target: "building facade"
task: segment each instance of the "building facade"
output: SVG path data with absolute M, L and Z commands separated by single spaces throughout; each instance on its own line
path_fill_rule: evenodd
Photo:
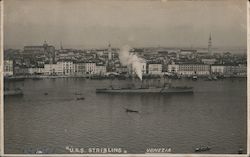
M 98 64 L 97 63 L 96 68 L 95 74 L 100 75 L 105 75 L 107 71 L 106 68 L 107 67 L 103 64 Z
M 178 74 L 183 75 L 188 75 L 186 76 L 195 75 L 210 75 L 210 65 L 202 64 L 179 64 L 179 69 Z
M 43 74 L 44 74 L 44 69 L 46 68 L 28 68 L 28 72 L 30 75 Z
M 57 62 L 57 64 L 62 65 L 63 69 L 63 75 L 70 76 L 74 75 L 75 73 L 75 68 L 74 64 L 72 60 L 61 60 Z
M 178 73 L 179 69 L 179 65 L 177 64 L 169 64 L 168 67 L 168 72 L 174 73 Z
M 63 65 L 62 62 L 58 62 L 55 64 L 44 64 L 44 75 L 57 75 L 61 76 L 59 75 L 64 75 Z
M 86 74 L 96 74 L 96 63 L 92 62 L 87 62 L 86 64 L 86 68 L 85 71 L 86 69 Z
M 4 60 L 4 76 L 13 76 L 14 72 L 13 60 Z
M 223 65 L 211 65 L 211 73 L 214 74 L 221 74 L 219 75 L 225 74 L 225 66 Z
M 78 76 L 85 76 L 86 74 L 86 63 L 84 62 L 76 62 L 75 65 L 75 75 Z
M 148 65 L 148 74 L 158 75 L 162 74 L 162 64 L 156 63 L 151 63 L 149 64 Z

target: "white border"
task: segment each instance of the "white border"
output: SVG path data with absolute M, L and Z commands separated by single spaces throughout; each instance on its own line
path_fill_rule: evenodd
M 3 4 L 4 4 L 3 0 L 0 0 L 0 13 L 1 19 L 0 24 L 0 35 L 1 33 L 0 40 L 0 77 L 1 75 L 0 82 L 0 90 L 2 94 L 0 94 L 0 118 L 1 122 L 0 127 L 0 156 L 13 157 L 29 157 L 33 156 L 56 157 L 69 157 L 73 156 L 74 157 L 89 156 L 93 157 L 94 156 L 100 157 L 101 156 L 108 156 L 113 157 L 117 156 L 122 157 L 126 157 L 128 156 L 135 157 L 139 156 L 140 157 L 150 156 L 155 157 L 187 157 L 226 157 L 250 157 L 250 148 L 249 143 L 250 139 L 249 134 L 250 136 L 250 129 L 248 128 L 250 125 L 249 118 L 250 120 L 250 114 L 249 116 L 250 110 L 249 102 L 248 98 L 250 97 L 250 88 L 249 90 L 250 84 L 250 64 L 249 66 L 250 60 L 250 32 L 249 28 L 250 20 L 250 14 L 249 16 L 250 10 L 250 0 L 246 0 L 247 6 L 246 4 L 247 10 L 247 63 L 247 153 L 245 154 L 162 154 L 158 153 L 152 154 L 148 153 L 144 154 L 4 154 L 4 115 L 3 88 L 4 84 L 3 73 L 3 66 L 4 56 L 3 54 L 4 50 L 3 45 L 4 47 L 3 37 L 4 39 L 4 35 L 3 26 L 4 28 L 3 22 L 4 14 L 3 16 L 4 9 Z
M 0 119 L 1 121 L 0 126 L 1 124 L 0 132 L 1 136 L 0 147 L 0 152 L 2 156 L 4 153 L 4 116 L 3 93 L 4 80 L 3 77 L 3 62 L 4 58 L 3 51 L 4 53 L 3 44 L 3 35 L 4 37 L 3 26 L 4 26 L 3 23 L 4 20 L 2 19 L 4 18 L 3 13 L 3 0 L 1 0 L 0 3 L 0 12 L 1 10 L 0 17 L 1 15 L 0 20 L 1 18 L 0 25 L 1 23 L 0 28 L 0 32 L 1 30 L 0 35 L 1 33 L 0 40 L 0 60 L 1 58 L 0 64 L 1 62 L 0 69 L 0 76 L 1 74 L 0 82 L 1 80 L 0 85 L 1 90 L 0 88 L 0 90 L 2 94 L 0 96 L 0 117 L 1 115 Z
M 108 157 L 106 156 L 115 157 L 128 157 L 126 156 L 133 157 L 249 157 L 245 154 L 56 154 L 52 155 L 48 154 L 40 154 L 30 155 L 26 154 L 22 155 L 18 154 L 17 155 L 13 154 L 5 154 L 4 157 L 27 157 L 34 156 L 51 157 L 72 157 L 70 156 L 79 157 L 87 157 L 85 156 L 93 157 L 104 157 L 102 156 Z
M 250 148 L 249 143 L 250 139 L 250 136 L 249 138 L 250 132 L 250 128 L 249 130 L 250 123 L 249 121 L 250 117 L 249 112 L 250 114 L 250 107 L 249 103 L 250 93 L 249 85 L 250 85 L 249 83 L 250 79 L 250 64 L 249 66 L 250 60 L 250 56 L 249 58 L 250 52 L 250 30 L 249 25 L 250 27 L 249 23 L 250 25 L 250 18 L 249 20 L 250 16 L 249 14 L 250 12 L 250 1 L 248 0 L 247 3 L 247 28 L 246 26 L 247 30 L 247 153 L 249 157 L 250 155 L 249 156 Z

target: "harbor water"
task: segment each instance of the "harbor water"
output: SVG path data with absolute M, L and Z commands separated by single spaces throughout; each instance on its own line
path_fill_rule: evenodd
M 218 153 L 226 154 L 237 153 L 241 147 L 246 154 L 247 144 L 247 80 L 242 78 L 211 81 L 200 80 L 196 81 L 182 79 L 172 81 L 172 85 L 185 85 L 194 87 L 194 94 L 174 94 L 170 95 L 150 94 L 99 94 L 95 93 L 95 88 L 102 88 L 110 86 L 111 82 L 115 86 L 125 87 L 132 82 L 128 80 L 92 80 L 77 78 L 60 78 L 56 79 L 45 79 L 37 80 L 27 79 L 23 81 L 5 83 L 5 86 L 22 87 L 24 96 L 14 97 L 5 97 L 4 102 L 4 143 L 5 153 L 10 154 L 34 153 L 38 149 L 46 149 L 48 153 L 71 153 L 65 148 L 68 146 L 78 148 L 121 148 L 127 151 L 127 153 L 145 153 L 148 148 L 171 148 L 171 153 L 194 153 L 195 147 L 206 146 L 210 146 L 211 150 L 203 153 Z M 132 113 L 126 112 L 126 108 L 140 112 Z M 151 80 L 148 84 L 156 84 L 160 82 Z M 140 85 L 140 81 L 134 80 L 135 84 Z M 85 99 L 76 99 L 83 96 Z

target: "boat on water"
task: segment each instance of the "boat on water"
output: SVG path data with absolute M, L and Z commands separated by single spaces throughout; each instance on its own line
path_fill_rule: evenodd
M 218 79 L 217 76 L 213 75 L 215 76 L 212 76 L 213 81 L 214 80 L 217 80 Z
M 206 146 L 203 146 L 195 148 L 195 152 L 209 151 L 211 148 L 211 147 Z
M 111 86 L 110 88 L 96 89 L 96 93 L 153 93 L 164 94 L 169 93 L 167 94 L 176 93 L 193 93 L 193 87 L 181 86 L 172 86 L 172 85 L 168 83 L 169 84 L 164 84 L 164 86 L 162 87 L 149 87 L 131 88 L 114 88 Z
M 4 92 L 4 96 L 22 96 L 23 95 L 23 91 L 19 88 L 17 88 L 12 90 L 8 89 L 5 89 Z
M 238 154 L 243 154 L 243 148 L 241 148 L 238 150 Z
M 192 80 L 196 81 L 198 78 L 198 76 L 197 75 L 193 75 L 192 78 Z
M 38 150 L 34 153 L 37 154 L 43 154 L 43 151 L 39 150 Z
M 136 110 L 128 109 L 126 107 L 126 112 L 131 112 L 138 113 L 140 112 Z

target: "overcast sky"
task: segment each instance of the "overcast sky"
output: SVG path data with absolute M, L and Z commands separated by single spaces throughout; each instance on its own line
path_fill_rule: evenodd
M 212 41 L 213 47 L 241 47 L 245 48 L 247 44 L 247 33 L 246 0 L 218 0 L 220 1 L 211 0 L 150 0 L 90 0 L 4 0 L 4 40 L 5 48 L 23 48 L 24 45 L 41 45 L 44 40 L 58 48 L 61 41 L 64 47 L 73 48 L 106 47 L 109 41 L 115 47 L 120 47 L 124 45 L 129 45 L 134 47 L 151 46 L 158 46 L 171 47 L 175 46 L 186 47 L 207 47 L 210 31 L 212 34 Z

